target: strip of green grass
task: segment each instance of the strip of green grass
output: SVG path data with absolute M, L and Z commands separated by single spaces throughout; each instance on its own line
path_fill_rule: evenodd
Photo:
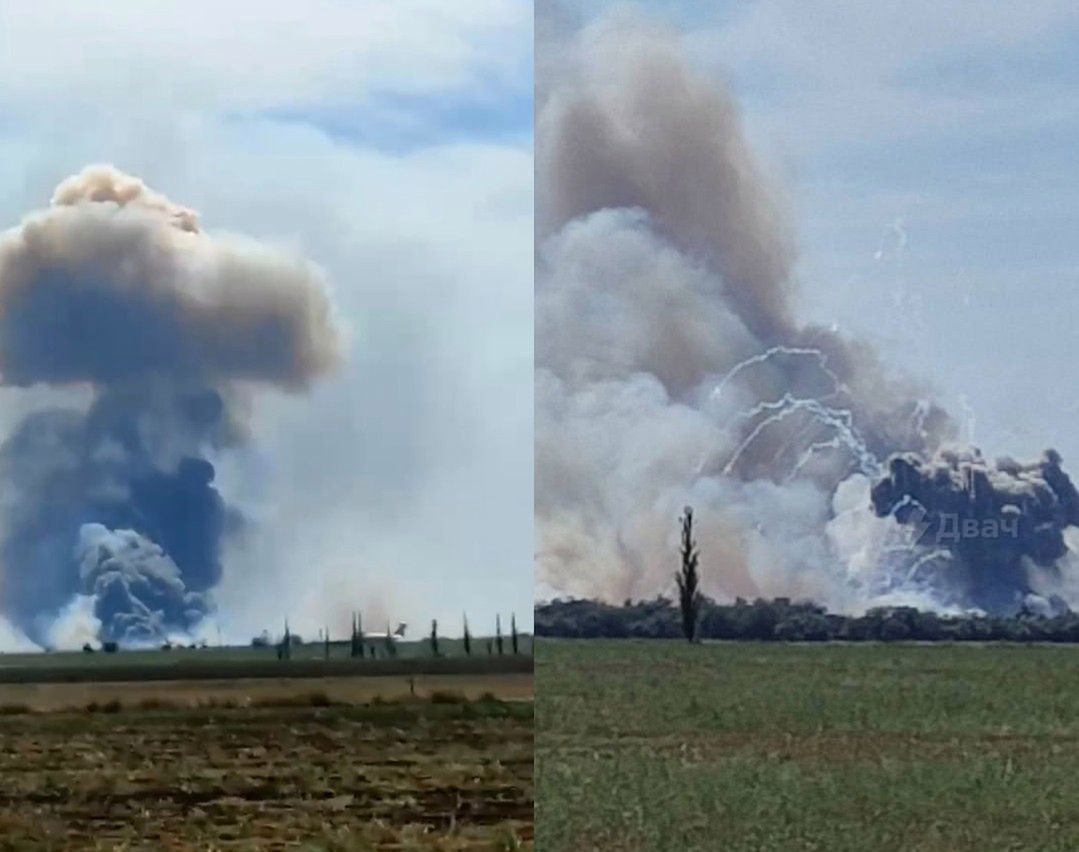
M 795 849 L 848 850 L 1079 849 L 1079 650 L 1070 647 L 716 644 L 693 647 L 671 642 L 547 642 L 538 643 L 536 659 L 537 847 L 548 850 L 618 849 Z

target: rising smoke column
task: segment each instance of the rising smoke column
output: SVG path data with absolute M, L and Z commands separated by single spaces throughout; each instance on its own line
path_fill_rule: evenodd
M 670 585 L 673 524 L 684 502 L 696 505 L 707 559 L 706 590 L 721 597 L 757 594 L 807 596 L 844 611 L 887 602 L 1014 612 L 1031 590 L 1061 588 L 1061 566 L 1076 561 L 1066 542 L 1079 522 L 1079 502 L 1055 452 L 1034 463 L 984 462 L 976 449 L 946 449 L 955 425 L 918 385 L 887 370 L 869 346 L 796 321 L 792 311 L 794 244 L 780 205 L 745 143 L 736 108 L 720 87 L 686 68 L 675 35 L 617 13 L 586 28 L 565 44 L 556 37 L 540 43 L 538 62 L 545 75 L 537 122 L 536 487 L 539 580 L 549 590 L 611 599 L 648 596 Z M 998 532 L 944 541 L 938 534 L 945 525 Z
M 696 506 L 709 569 L 705 590 L 716 595 L 805 595 L 843 609 L 893 590 L 861 574 L 877 572 L 875 554 L 895 530 L 895 522 L 874 517 L 868 491 L 892 452 L 931 453 L 954 432 L 951 421 L 918 385 L 889 373 L 869 347 L 822 328 L 797 323 L 792 307 L 794 242 L 781 205 L 746 144 L 735 104 L 719 86 L 686 67 L 675 36 L 624 14 L 608 15 L 565 41 L 553 37 L 540 44 L 538 62 L 547 75 L 537 105 L 536 494 L 539 581 L 550 591 L 608 598 L 649 597 L 670 584 L 673 521 L 686 501 Z
M 241 513 L 227 506 L 213 484 L 214 466 L 205 456 L 245 441 L 243 388 L 261 383 L 297 392 L 338 364 L 341 338 L 325 281 L 314 267 L 253 242 L 204 233 L 195 213 L 148 189 L 143 182 L 108 166 L 95 166 L 60 183 L 49 206 L 0 236 L 0 384 L 21 387 L 44 385 L 89 388 L 90 400 L 85 407 L 37 410 L 28 415 L 0 447 L 0 609 L 8 620 L 44 645 L 58 612 L 79 596 L 92 598 L 103 638 L 144 642 L 191 629 L 212 607 L 211 591 L 222 575 L 221 552 L 226 537 L 244 527 Z

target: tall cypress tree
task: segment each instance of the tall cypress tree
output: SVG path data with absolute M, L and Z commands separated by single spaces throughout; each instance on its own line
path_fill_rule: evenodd
M 698 560 L 699 554 L 693 535 L 693 515 L 692 508 L 687 506 L 681 519 L 681 543 L 680 547 L 681 569 L 675 575 L 679 593 L 679 601 L 683 634 L 689 643 L 695 642 L 701 601 L 701 593 L 699 587 Z

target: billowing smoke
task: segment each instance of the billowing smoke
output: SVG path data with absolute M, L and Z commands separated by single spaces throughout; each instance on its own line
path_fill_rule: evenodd
M 746 143 L 736 106 L 718 84 L 687 67 L 676 36 L 622 12 L 604 17 L 565 40 L 553 37 L 539 45 L 538 63 L 548 75 L 537 105 L 536 500 L 540 594 L 566 593 L 607 598 L 648 597 L 671 585 L 674 523 L 687 501 L 697 509 L 707 591 L 717 597 L 789 595 L 811 597 L 840 610 L 860 609 L 875 601 L 966 607 L 996 602 L 986 584 L 957 583 L 954 594 L 939 594 L 952 575 L 939 550 L 914 539 L 908 526 L 875 515 L 869 493 L 894 452 L 925 459 L 956 437 L 954 424 L 925 388 L 888 370 L 871 348 L 828 329 L 798 323 L 794 315 L 793 238 L 780 201 Z M 935 571 L 939 582 L 926 586 L 923 575 Z
M 936 597 L 972 602 L 986 611 L 1015 610 L 1034 592 L 1026 560 L 1056 573 L 1059 561 L 1069 552 L 1064 536 L 1068 526 L 1079 526 L 1079 493 L 1062 468 L 1060 455 L 1049 449 L 1037 463 L 1021 464 L 1007 457 L 990 464 L 976 451 L 943 450 L 928 462 L 912 455 L 895 455 L 889 462 L 887 475 L 872 488 L 872 505 L 879 516 L 889 516 L 916 529 L 920 545 L 935 546 L 946 565 L 934 566 L 931 559 L 924 564 L 923 582 L 936 585 Z
M 32 411 L 0 447 L 0 608 L 7 620 L 43 645 L 60 613 L 78 610 L 71 601 L 91 598 L 101 637 L 136 642 L 188 631 L 212 609 L 212 589 L 221 578 L 224 541 L 245 529 L 244 517 L 216 491 L 211 456 L 246 440 L 244 389 L 260 382 L 298 391 L 339 362 L 341 337 L 325 281 L 313 266 L 242 238 L 211 235 L 201 230 L 196 214 L 149 190 L 142 182 L 111 167 L 98 165 L 60 183 L 49 206 L 0 236 L 0 381 L 6 386 L 60 385 L 85 398 L 83 405 Z
M 76 552 L 80 570 L 80 586 L 95 598 L 97 610 L 111 615 L 105 623 L 106 638 L 131 642 L 154 640 L 172 630 L 190 631 L 201 620 L 207 609 L 204 595 L 187 589 L 177 565 L 158 545 L 133 530 L 112 531 L 100 524 L 92 523 L 81 526 Z

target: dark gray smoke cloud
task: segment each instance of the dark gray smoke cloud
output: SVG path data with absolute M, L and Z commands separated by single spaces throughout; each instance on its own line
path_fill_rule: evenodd
M 80 527 L 75 553 L 79 569 L 80 593 L 94 598 L 94 615 L 101 625 L 101 638 L 127 644 L 154 642 L 170 633 L 187 632 L 196 627 L 208 611 L 208 603 L 203 594 L 189 590 L 182 578 L 182 571 L 163 549 L 147 538 L 132 530 L 113 531 L 100 524 L 90 523 Z
M 686 501 L 698 510 L 709 592 L 718 595 L 806 595 L 847 610 L 879 596 L 877 555 L 895 532 L 895 523 L 876 518 L 869 504 L 869 487 L 894 451 L 928 455 L 954 436 L 954 425 L 926 388 L 886 367 L 871 347 L 826 328 L 800 324 L 794 316 L 794 239 L 781 202 L 745 140 L 737 107 L 721 85 L 687 66 L 676 35 L 624 12 L 608 15 L 565 38 L 559 26 L 539 27 L 538 67 L 546 69 L 537 104 L 536 481 L 539 580 L 547 591 L 605 597 L 650 596 L 670 582 L 674 522 Z
M 91 167 L 60 184 L 48 209 L 32 215 L 0 238 L 0 379 L 7 386 L 74 385 L 91 389 L 88 407 L 40 410 L 27 415 L 0 448 L 0 606 L 5 617 L 39 643 L 47 644 L 50 623 L 75 595 L 92 596 L 103 637 L 145 642 L 178 631 L 189 631 L 212 607 L 211 591 L 221 578 L 223 541 L 245 527 L 240 512 L 229 508 L 214 486 L 214 467 L 206 456 L 244 441 L 242 386 L 263 382 L 291 390 L 301 389 L 338 363 L 341 337 L 325 282 L 312 266 L 245 240 L 212 236 L 201 230 L 196 216 L 112 167 Z
M 1061 466 L 1060 455 L 1049 449 L 1038 462 L 1022 464 L 1006 457 L 990 464 L 976 451 L 943 450 L 928 461 L 907 453 L 890 458 L 887 473 L 872 489 L 872 504 L 878 516 L 894 516 L 899 522 L 915 527 L 920 545 L 945 549 L 944 564 L 926 563 L 927 582 L 936 584 L 940 595 L 993 612 L 1015 612 L 1034 590 L 1025 560 L 1055 570 L 1058 562 L 1069 552 L 1065 538 L 1066 528 L 1079 525 L 1079 493 Z

